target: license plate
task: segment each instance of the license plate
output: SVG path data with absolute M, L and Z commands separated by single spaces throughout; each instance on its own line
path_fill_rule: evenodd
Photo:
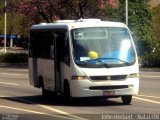
M 115 91 L 103 91 L 103 95 L 106 96 L 108 96 L 115 95 Z

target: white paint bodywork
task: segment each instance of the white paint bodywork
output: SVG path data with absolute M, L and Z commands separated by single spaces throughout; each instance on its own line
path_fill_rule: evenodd
M 64 89 L 64 80 L 67 79 L 69 83 L 70 87 L 71 96 L 74 97 L 86 97 L 103 96 L 103 91 L 105 90 L 89 90 L 89 87 L 94 86 L 102 86 L 123 85 L 129 85 L 129 88 L 121 89 L 115 89 L 115 95 L 131 95 L 138 94 L 139 88 L 139 78 L 127 78 L 124 80 L 115 81 L 109 80 L 103 81 L 105 80 L 94 81 L 90 79 L 89 78 L 89 76 L 98 76 L 119 75 L 127 75 L 135 73 L 139 73 L 137 54 L 136 57 L 136 63 L 133 65 L 124 67 L 108 68 L 81 68 L 75 64 L 74 59 L 73 61 L 73 56 L 71 40 L 72 39 L 69 39 L 70 49 L 70 66 L 67 65 L 63 63 L 61 63 L 61 92 L 63 95 Z M 66 29 L 66 27 L 70 33 L 71 29 L 87 27 L 121 27 L 126 28 L 128 29 L 126 25 L 122 23 L 116 22 L 106 22 L 97 20 L 88 22 L 76 22 L 72 20 L 72 21 L 65 22 L 65 21 L 55 23 L 43 24 L 35 25 L 30 29 L 50 29 L 59 28 Z M 37 73 L 36 77 L 38 77 L 43 74 L 44 81 L 44 85 L 46 89 L 51 91 L 55 91 L 55 75 L 54 60 L 38 59 L 37 60 Z M 30 83 L 35 86 L 35 87 L 38 86 L 33 84 L 38 84 L 38 82 L 35 82 L 35 79 L 33 79 L 33 69 L 32 58 L 29 58 L 29 69 Z M 88 79 L 76 80 L 71 80 L 72 76 L 87 76 L 88 78 Z M 70 38 L 70 34 L 69 33 L 69 38 Z
M 99 86 L 103 86 L 128 85 L 129 87 L 130 88 L 118 89 L 110 89 L 115 91 L 115 95 L 119 96 L 124 95 L 137 95 L 139 90 L 139 79 L 138 77 L 134 78 L 131 78 L 127 77 L 126 79 L 118 80 L 93 80 L 89 79 L 89 77 L 90 76 L 104 76 L 121 75 L 128 75 L 128 76 L 133 73 L 139 73 L 139 70 L 137 66 L 138 64 L 138 62 L 134 64 L 134 65 L 126 67 L 112 68 L 80 68 L 79 73 L 76 73 L 77 71 L 71 74 L 78 74 L 82 76 L 87 76 L 88 78 L 88 79 L 78 80 L 73 80 L 70 82 L 71 88 L 70 86 L 71 91 L 71 95 L 74 97 L 93 97 L 103 96 L 103 92 L 106 90 L 90 90 L 89 87 L 94 86 L 94 87 Z

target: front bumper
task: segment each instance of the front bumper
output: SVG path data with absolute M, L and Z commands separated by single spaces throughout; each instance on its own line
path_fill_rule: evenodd
M 127 80 L 119 81 L 91 81 L 87 79 L 83 80 L 71 80 L 70 83 L 70 89 L 71 97 L 112 97 L 117 96 L 130 95 L 134 95 L 138 94 L 139 88 L 139 78 L 128 78 Z M 119 87 L 122 86 L 127 86 L 129 87 L 121 88 Z M 105 93 L 115 93 L 113 94 L 103 94 Z M 95 89 L 90 89 L 92 88 L 97 88 Z M 112 91 L 110 92 L 105 92 L 107 91 Z

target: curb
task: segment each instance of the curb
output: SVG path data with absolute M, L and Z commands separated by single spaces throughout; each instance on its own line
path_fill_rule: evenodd
M 152 69 L 148 68 L 147 70 L 147 68 L 145 69 L 141 68 L 143 69 L 139 69 L 139 71 L 152 72 L 160 72 L 160 69 Z
M 0 63 L 0 68 L 28 68 L 28 64 L 23 64 L 9 63 Z

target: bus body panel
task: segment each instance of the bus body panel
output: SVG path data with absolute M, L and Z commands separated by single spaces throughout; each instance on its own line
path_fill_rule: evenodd
M 29 74 L 31 86 L 32 85 L 36 87 L 40 87 L 38 77 L 42 76 L 44 80 L 44 85 L 45 89 L 50 91 L 57 92 L 64 94 L 64 81 L 68 81 L 70 90 L 70 93 L 71 97 L 104 97 L 117 96 L 130 95 L 134 95 L 138 94 L 139 88 L 139 76 L 138 78 L 139 73 L 137 53 L 136 54 L 135 46 L 133 40 L 131 40 L 131 44 L 133 44 L 133 48 L 135 51 L 135 63 L 127 66 L 106 68 L 104 67 L 100 68 L 96 68 L 82 67 L 77 64 L 74 57 L 73 41 L 71 33 L 72 29 L 81 28 L 100 27 L 98 28 L 105 27 L 115 27 L 124 28 L 128 30 L 130 35 L 131 35 L 129 30 L 126 25 L 122 24 L 124 23 L 110 22 L 72 22 L 70 23 L 51 23 L 44 25 L 36 25 L 32 26 L 31 31 L 37 31 L 41 30 L 56 31 L 57 29 L 66 30 L 66 28 L 68 33 L 67 33 L 69 45 L 69 57 L 65 56 L 63 61 L 60 61 L 60 70 L 57 74 L 57 69 L 55 68 L 56 64 L 54 60 L 52 59 L 47 59 L 35 58 L 29 57 Z M 125 75 L 127 77 L 120 79 L 116 77 L 118 76 L 123 76 Z M 75 80 L 73 79 L 77 77 L 85 77 L 79 80 Z M 110 95 L 108 91 L 110 91 L 114 93 Z M 63 46 L 59 46 L 61 47 L 66 51 L 67 50 L 63 48 Z M 56 82 L 56 78 L 60 80 Z M 136 76 L 131 76 L 133 75 L 138 75 Z M 65 62 L 65 61 L 69 61 L 70 62 Z M 57 55 L 60 53 L 56 53 Z M 97 78 L 94 80 L 92 79 Z M 60 77 L 55 77 L 58 76 Z M 112 78 L 113 75 L 113 80 Z
M 134 67 L 138 65 L 133 65 L 133 66 L 122 67 L 110 68 L 81 68 L 81 69 L 86 75 L 87 76 L 96 76 L 111 75 L 125 75 L 126 74 L 127 75 L 135 73 L 139 73 L 139 71 L 137 67 Z
M 78 73 L 77 71 L 76 64 L 75 67 L 76 72 L 74 71 L 72 73 L 73 76 L 77 75 L 77 74 L 81 76 L 87 76 L 87 78 L 86 79 L 78 80 L 70 80 L 71 92 L 71 96 L 74 97 L 108 97 L 110 96 L 105 96 L 103 92 L 106 91 L 113 91 L 116 93 L 112 96 L 132 95 L 137 95 L 139 90 L 139 77 L 130 77 L 130 75 L 135 74 L 139 74 L 139 68 L 137 67 L 137 63 L 135 63 L 135 65 L 127 67 L 111 68 L 80 68 Z M 112 75 L 113 76 L 123 76 L 123 75 L 127 77 L 120 79 L 112 79 Z M 96 80 L 92 80 L 91 77 L 95 78 L 97 77 L 97 79 Z M 122 87 L 122 88 L 114 88 L 115 86 L 118 87 Z M 123 88 L 124 87 L 122 86 L 129 87 L 127 88 Z M 98 78 L 102 78 L 101 77 L 105 79 L 98 79 Z M 95 88 L 95 90 L 93 89 L 88 89 L 91 88 Z M 108 79 L 108 77 L 111 77 L 111 78 Z M 107 88 L 108 87 L 110 88 Z
M 139 78 L 133 78 L 131 79 L 130 77 L 130 79 L 118 81 L 96 81 L 94 82 L 87 79 L 86 80 L 76 81 L 71 81 L 70 86 L 71 84 L 71 96 L 74 97 L 106 97 L 115 96 L 132 95 L 136 95 L 138 94 L 139 86 Z M 115 93 L 111 95 L 106 95 L 105 96 L 104 91 L 112 91 Z M 128 88 L 116 89 L 114 89 L 114 85 L 115 86 L 121 87 L 123 85 L 124 87 L 124 85 L 128 86 Z M 93 87 L 94 87 L 95 89 L 95 90 L 93 89 L 89 89 Z M 109 88 L 108 90 L 107 88 L 108 86 Z M 105 88 L 106 87 L 106 90 Z
M 37 60 L 38 72 L 38 76 L 41 76 L 42 77 L 44 81 L 43 82 L 45 83 L 43 83 L 46 90 L 55 91 L 55 75 L 54 70 L 55 72 L 54 64 L 54 60 L 47 59 L 49 60 L 43 59 L 39 59 Z
M 37 69 L 37 59 L 35 58 L 28 58 L 28 62 L 29 72 L 30 84 L 34 86 L 35 87 L 39 87 L 39 84 L 37 76 L 38 76 Z

